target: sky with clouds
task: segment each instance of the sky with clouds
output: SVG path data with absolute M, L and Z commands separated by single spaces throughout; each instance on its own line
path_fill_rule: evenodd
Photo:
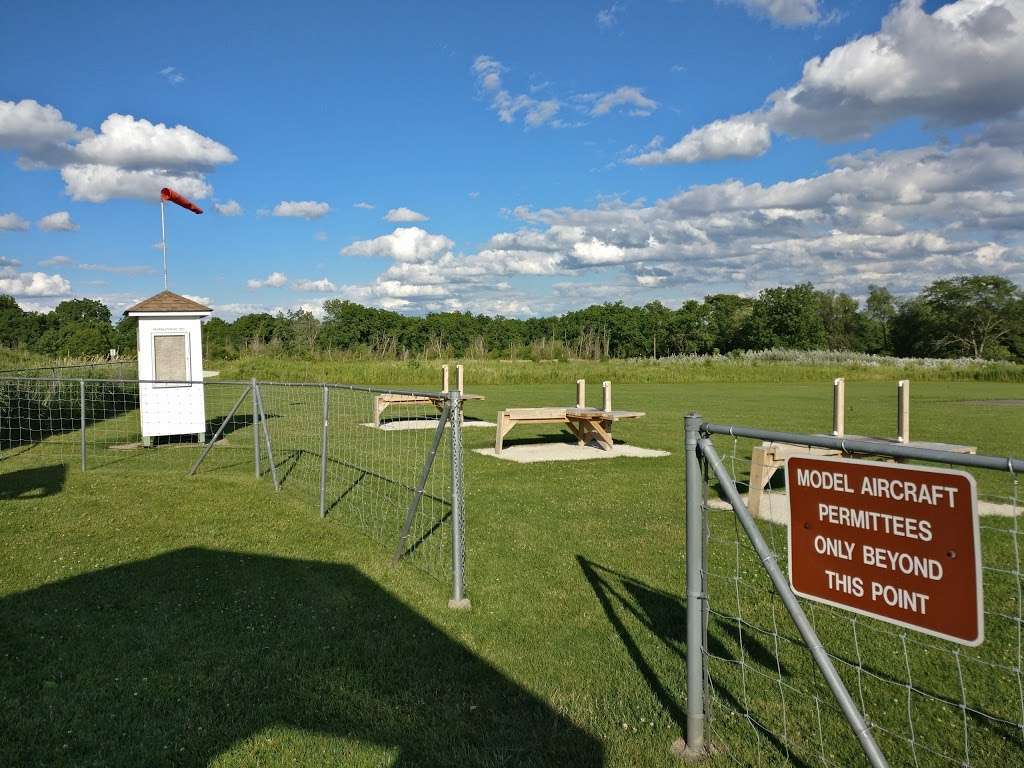
M 396 3 L 359 8 L 333 3 L 210 3 L 200 18 L 176 4 L 66 4 L 42 0 L 5 9 L 0 38 L 0 286 L 25 308 L 46 309 L 69 297 L 100 298 L 116 312 L 162 288 L 159 191 L 168 185 L 205 208 L 201 217 L 171 205 L 166 212 L 170 289 L 208 302 L 227 320 L 245 312 L 319 308 L 326 298 L 345 298 L 410 314 L 452 309 L 527 317 L 618 299 L 634 304 L 659 299 L 670 306 L 719 291 L 754 294 L 761 288 L 804 281 L 862 296 L 873 283 L 907 295 L 940 276 L 994 272 L 1024 284 L 1024 0 L 849 2 L 823 0 L 629 0 L 610 2 Z

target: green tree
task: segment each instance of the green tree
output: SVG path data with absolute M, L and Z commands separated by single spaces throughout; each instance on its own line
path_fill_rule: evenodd
M 0 345 L 9 347 L 30 346 L 32 342 L 37 341 L 46 329 L 46 318 L 41 314 L 34 312 L 25 312 L 11 295 L 0 294 Z
M 203 346 L 205 355 L 212 358 L 231 358 L 237 354 L 237 348 L 234 343 L 232 326 L 223 319 L 216 317 L 212 317 L 202 323 Z
M 868 339 L 867 351 L 886 353 L 892 353 L 892 330 L 894 322 L 899 310 L 896 299 L 886 286 L 870 285 L 863 314 L 866 320 L 866 331 Z
M 824 349 L 827 343 L 825 326 L 822 319 L 817 293 L 810 283 L 803 283 L 792 287 L 782 287 L 762 290 L 753 305 L 751 315 L 746 327 L 746 340 L 752 349 L 786 348 L 791 349 Z
M 923 291 L 920 298 L 930 309 L 932 321 L 931 331 L 933 348 L 942 356 L 961 356 L 992 359 L 1006 359 L 1012 356 L 1010 346 L 1021 333 L 1019 306 L 1022 296 L 1017 286 L 1007 278 L 993 275 L 963 276 L 934 282 Z
M 754 302 L 751 298 L 730 294 L 713 294 L 705 297 L 704 304 L 707 309 L 707 321 L 713 342 L 711 351 L 727 352 L 736 349 L 749 348 L 749 344 L 743 335 L 753 310 Z
M 849 351 L 865 351 L 867 344 L 867 321 L 859 312 L 858 302 L 846 294 L 833 291 L 817 292 L 820 313 L 825 334 L 826 344 L 829 349 Z
M 137 349 L 138 318 L 125 316 L 116 324 L 112 337 L 112 342 L 113 346 L 121 356 L 128 355 L 134 355 Z
M 103 302 L 93 299 L 79 298 L 60 302 L 51 313 L 52 320 L 58 325 L 84 322 L 110 325 L 111 321 L 111 313 L 109 309 Z

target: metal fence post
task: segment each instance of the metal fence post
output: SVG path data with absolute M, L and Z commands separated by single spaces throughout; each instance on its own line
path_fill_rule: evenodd
M 812 657 L 821 672 L 849 726 L 858 740 L 870 765 L 874 768 L 888 768 L 888 762 L 878 746 L 873 735 L 821 642 L 813 626 L 808 619 L 777 562 L 776 554 L 771 550 L 749 512 L 725 466 L 722 462 L 709 438 L 700 438 L 699 447 L 719 481 L 723 495 L 733 509 L 750 542 Z
M 703 481 L 697 450 L 702 417 L 696 413 L 690 413 L 685 418 L 686 565 L 686 664 L 687 712 L 685 737 L 673 743 L 672 750 L 675 755 L 686 760 L 700 759 L 707 756 L 704 734 L 705 714 L 704 688 L 705 684 L 704 665 L 704 606 L 706 599 L 703 571 Z
M 80 452 L 81 470 L 86 472 L 87 464 L 86 423 L 85 383 L 84 379 L 79 380 L 80 385 L 79 389 L 80 399 Z
M 260 413 L 259 418 L 266 445 L 268 456 L 268 462 L 275 491 L 279 491 L 280 487 L 268 424 L 268 422 L 258 382 L 255 389 Z
M 252 395 L 252 420 L 254 461 L 255 476 L 258 480 L 261 475 L 261 454 L 259 440 L 259 411 L 256 387 L 256 379 L 253 377 L 250 384 Z
M 320 474 L 320 517 L 324 518 L 326 514 L 326 484 L 327 462 L 328 433 L 329 411 L 329 389 L 325 384 L 323 388 L 322 405 L 322 428 L 321 451 Z
M 465 597 L 464 590 L 465 585 L 464 572 L 465 559 L 464 530 L 462 444 L 462 412 L 463 404 L 460 391 L 450 391 L 449 396 L 449 415 L 451 427 L 451 482 L 453 573 L 453 583 L 452 596 L 448 604 L 450 609 L 467 610 L 471 607 L 469 599 Z

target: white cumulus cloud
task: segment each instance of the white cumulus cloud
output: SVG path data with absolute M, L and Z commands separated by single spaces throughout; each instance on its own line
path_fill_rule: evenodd
M 58 266 L 68 266 L 76 264 L 71 258 L 63 255 L 59 255 L 47 259 L 40 262 L 40 265 L 45 267 Z
M 285 286 L 288 282 L 287 276 L 280 272 L 275 271 L 262 280 L 258 279 L 249 279 L 247 282 L 247 287 L 254 290 L 265 287 L 273 287 L 277 288 Z
M 277 204 L 272 211 L 272 215 L 276 217 L 286 217 L 301 218 L 309 220 L 318 219 L 330 212 L 330 205 L 324 202 L 308 201 L 282 201 Z
M 0 214 L 0 231 L 27 231 L 30 226 L 29 222 L 13 212 Z
M 750 115 L 743 115 L 714 122 L 693 130 L 676 143 L 665 149 L 655 149 L 630 158 L 626 161 L 635 165 L 656 165 L 678 163 L 692 163 L 729 157 L 753 157 L 764 153 L 771 145 L 771 131 L 765 123 Z
M 294 282 L 292 287 L 296 290 L 302 291 L 323 292 L 333 292 L 337 290 L 335 284 L 325 277 L 320 279 L 301 279 Z
M 415 262 L 430 259 L 450 249 L 454 244 L 447 236 L 430 234 L 419 227 L 395 228 L 393 233 L 369 240 L 357 241 L 340 250 L 341 255 L 350 256 L 370 256 L 390 258 L 402 262 Z
M 675 145 L 677 160 L 666 152 L 639 156 L 636 163 L 687 162 L 729 156 L 749 157 L 767 149 L 770 139 L 766 132 L 831 141 L 866 138 L 879 129 L 898 120 L 916 117 L 932 127 L 953 126 L 1012 117 L 1024 106 L 1024 0 L 959 0 L 926 13 L 922 0 L 901 0 L 882 21 L 880 30 L 837 46 L 824 56 L 807 60 L 798 83 L 770 94 L 764 108 L 697 128 Z M 740 127 L 745 137 L 729 152 L 729 142 L 718 143 L 718 151 L 702 152 L 700 146 L 708 136 L 721 135 L 726 127 L 735 135 Z
M 212 189 L 203 176 L 190 174 L 178 175 L 152 169 L 130 170 L 108 165 L 82 165 L 74 164 L 61 168 L 61 176 L 65 183 L 66 192 L 73 200 L 97 203 L 102 203 L 114 198 L 131 198 L 155 201 L 159 200 L 159 190 L 164 187 L 170 187 L 189 198 L 196 199 L 206 198 L 212 193 Z
M 17 102 L 0 100 L 0 148 L 20 152 L 17 164 L 24 170 L 57 169 L 65 182 L 65 192 L 74 199 L 99 203 L 115 198 L 136 198 L 157 201 L 161 187 L 170 186 L 190 197 L 201 199 L 212 193 L 205 176 L 220 165 L 234 162 L 237 158 L 226 146 L 184 125 L 169 126 L 129 115 L 112 113 L 102 122 L 98 131 L 79 127 L 65 119 L 56 107 L 28 99 Z
M 65 144 L 80 135 L 79 127 L 64 119 L 59 109 L 49 105 L 42 105 L 32 99 L 26 99 L 18 102 L 8 101 L 0 101 L 0 148 L 4 149 L 31 152 L 48 146 Z
M 647 116 L 657 108 L 657 102 L 644 95 L 643 89 L 633 86 L 622 86 L 611 92 L 594 95 L 594 104 L 590 112 L 591 116 L 597 117 L 606 115 L 619 107 L 631 107 L 631 116 Z
M 222 215 L 231 217 L 240 216 L 244 213 L 242 206 L 236 201 L 232 199 L 224 202 L 215 202 L 214 207 L 217 212 Z
M 405 207 L 400 207 L 391 209 L 385 214 L 384 219 L 393 223 L 409 223 L 426 221 L 430 218 L 423 214 Z
M 13 269 L 6 267 L 0 267 L 0 294 L 8 294 L 13 296 L 42 297 L 63 296 L 71 293 L 71 286 L 68 280 L 58 274 L 48 274 L 41 272 L 34 272 L 16 273 Z
M 75 231 L 79 229 L 79 225 L 73 222 L 69 211 L 60 211 L 49 214 L 40 219 L 37 223 L 39 229 L 45 231 Z
M 753 15 L 766 16 L 776 23 L 787 26 L 803 26 L 816 23 L 823 20 L 823 16 L 819 0 L 728 0 L 743 6 Z
M 167 171 L 182 170 L 211 169 L 219 165 L 236 162 L 237 158 L 226 146 L 183 125 L 171 126 L 116 113 L 108 116 L 101 124 L 99 132 L 84 139 L 75 146 L 75 157 L 84 164 L 98 164 L 129 169 L 159 168 Z
M 473 61 L 472 70 L 476 76 L 479 89 L 491 98 L 491 107 L 498 115 L 499 120 L 504 123 L 513 123 L 521 113 L 525 125 L 530 128 L 538 127 L 547 123 L 559 124 L 556 118 L 562 104 L 557 98 L 538 100 L 526 94 L 513 94 L 503 87 L 502 75 L 507 70 L 500 62 L 486 55 L 480 55 Z

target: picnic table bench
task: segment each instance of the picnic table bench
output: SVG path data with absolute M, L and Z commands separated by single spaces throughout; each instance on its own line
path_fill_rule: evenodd
M 373 411 L 373 425 L 379 428 L 381 424 L 381 416 L 388 407 L 433 405 L 440 414 L 449 398 L 449 365 L 444 365 L 441 370 L 442 374 L 441 391 L 435 395 L 417 395 L 402 393 L 393 393 L 379 394 L 374 398 Z M 462 364 L 456 366 L 457 376 L 457 388 L 462 400 L 485 400 L 484 395 L 464 394 L 464 369 Z
M 388 407 L 407 406 L 433 405 L 440 414 L 448 400 L 448 393 L 444 392 L 433 396 L 392 393 L 378 395 L 374 398 L 373 423 L 375 427 L 380 427 L 381 416 Z M 468 394 L 462 394 L 461 399 L 465 401 L 472 400 L 485 400 L 484 395 Z
M 643 417 L 645 413 L 636 411 L 607 411 L 597 408 L 553 407 L 537 407 L 535 408 L 513 408 L 499 412 L 496 432 L 495 453 L 501 454 L 505 437 L 516 424 L 543 424 L 558 423 L 567 425 L 569 429 L 577 438 L 578 443 L 581 447 L 593 439 L 603 450 L 611 450 L 613 446 L 612 426 L 616 421 Z
M 593 439 L 603 450 L 611 450 L 614 445 L 612 434 L 612 426 L 616 421 L 641 418 L 646 414 L 638 411 L 616 410 L 611 409 L 611 382 L 603 382 L 604 396 L 604 408 L 585 407 L 585 380 L 577 380 L 577 405 L 573 407 L 539 407 L 509 408 L 498 413 L 495 446 L 495 454 L 501 454 L 505 437 L 516 424 L 565 424 L 576 437 L 579 445 L 584 446 Z

